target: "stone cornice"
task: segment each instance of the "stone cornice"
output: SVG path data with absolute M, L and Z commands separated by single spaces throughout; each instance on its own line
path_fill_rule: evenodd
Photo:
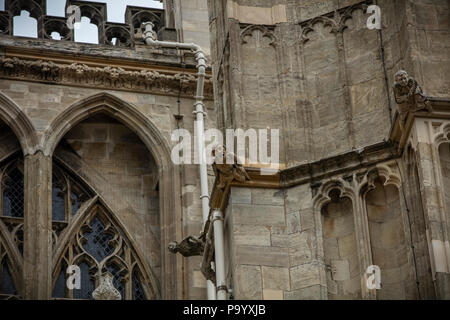
M 79 63 L 56 63 L 51 60 L 27 60 L 16 57 L 4 57 L 0 59 L 0 78 L 39 82 L 95 88 L 132 91 L 137 92 L 146 92 L 154 94 L 167 95 L 176 95 L 180 94 L 184 97 L 192 97 L 195 95 L 197 82 L 195 74 L 189 73 L 164 73 L 150 69 L 132 70 L 128 70 L 121 67 L 116 67 L 104 66 L 100 67 Z M 208 78 L 205 82 L 205 95 L 207 99 L 212 99 L 213 94 L 212 90 L 212 81 Z
M 390 141 L 391 141 L 398 146 L 398 151 L 401 155 L 405 146 L 408 140 L 415 118 L 445 119 L 450 119 L 450 99 L 446 98 L 428 97 L 429 102 L 430 101 L 433 111 L 431 112 L 424 111 L 410 112 L 406 118 L 404 131 L 401 130 L 400 125 L 400 119 L 398 111 L 395 112 L 393 124 L 390 131 L 389 136 Z

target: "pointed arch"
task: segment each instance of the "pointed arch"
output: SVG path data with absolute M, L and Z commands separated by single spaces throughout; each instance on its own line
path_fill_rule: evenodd
M 355 202 L 355 196 L 353 186 L 347 181 L 341 178 L 333 178 L 328 181 L 321 186 L 313 200 L 314 205 L 315 209 L 320 211 L 322 207 L 331 202 L 330 192 L 334 190 L 339 190 L 339 197 L 342 198 L 346 197 Z
M 246 38 L 252 36 L 254 31 L 256 30 L 260 31 L 263 37 L 267 37 L 272 41 L 269 43 L 271 46 L 275 46 L 277 44 L 278 40 L 274 32 L 265 26 L 261 25 L 250 25 L 241 31 L 240 36 L 242 44 L 246 44 L 247 42 Z
M 91 265 L 90 270 L 100 273 L 104 269 L 111 263 L 119 265 L 123 269 L 124 277 L 131 281 L 132 275 L 136 268 L 144 279 L 143 283 L 146 288 L 147 298 L 152 299 L 156 299 L 160 298 L 160 293 L 157 280 L 151 268 L 146 264 L 142 254 L 131 236 L 118 217 L 107 204 L 101 196 L 96 196 L 84 204 L 79 210 L 75 219 L 61 235 L 61 239 L 54 251 L 54 255 L 52 271 L 53 284 L 55 284 L 61 271 L 61 264 L 69 265 L 72 264 L 78 265 L 88 260 Z M 83 240 L 85 240 L 85 234 L 91 232 L 90 225 L 95 219 L 100 219 L 105 225 L 105 231 L 113 238 L 107 242 L 114 247 L 112 253 L 106 255 L 100 259 L 83 247 Z M 127 258 L 127 253 L 121 250 L 129 250 Z M 77 250 L 81 250 L 77 254 L 73 253 Z M 71 252 L 71 257 L 67 257 L 69 252 Z
M 170 241 L 175 238 L 182 238 L 180 197 L 176 196 L 180 189 L 180 177 L 171 160 L 169 143 L 163 136 L 151 119 L 142 113 L 133 105 L 111 94 L 104 92 L 80 100 L 71 105 L 54 120 L 47 129 L 41 140 L 40 145 L 45 155 L 52 156 L 58 144 L 65 135 L 80 122 L 98 113 L 104 113 L 121 122 L 131 130 L 138 135 L 153 157 L 158 168 L 159 180 L 158 184 L 159 188 L 160 217 L 161 225 L 161 258 L 162 268 L 161 293 L 160 297 L 164 299 L 182 299 L 182 268 L 177 266 L 183 262 L 177 256 L 172 254 L 166 249 Z
M 120 121 L 139 136 L 149 150 L 159 166 L 164 167 L 170 159 L 170 149 L 166 140 L 150 119 L 131 104 L 109 93 L 103 92 L 77 101 L 60 114 L 53 121 L 47 129 L 41 140 L 41 144 L 45 155 L 51 156 L 59 142 L 69 130 L 82 121 L 97 113 L 103 112 Z
M 38 145 L 38 141 L 35 129 L 32 123 L 22 110 L 18 106 L 15 102 L 4 93 L 0 92 L 0 119 L 4 121 L 11 129 L 14 133 L 19 141 L 24 155 L 33 154 L 36 152 Z

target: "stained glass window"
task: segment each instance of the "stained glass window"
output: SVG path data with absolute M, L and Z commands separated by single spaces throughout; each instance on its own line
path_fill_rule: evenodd
M 54 176 L 53 175 L 52 184 L 52 219 L 55 221 L 64 221 L 65 219 L 65 201 L 63 188 L 61 186 L 62 183 Z
M 142 281 L 142 270 L 138 262 L 136 253 L 128 240 L 120 229 L 109 216 L 108 212 L 102 205 L 98 203 L 88 212 L 84 213 L 86 217 L 83 224 L 73 235 L 75 241 L 71 241 L 65 251 L 64 256 L 64 260 L 69 264 L 75 264 L 80 267 L 81 275 L 81 289 L 66 293 L 66 298 L 72 296 L 76 299 L 92 299 L 92 293 L 99 284 L 99 280 L 101 276 L 108 272 L 112 275 L 112 283 L 114 287 L 120 294 L 122 300 L 145 300 L 148 296 L 149 284 Z M 55 288 L 62 280 L 54 279 Z
M 6 216 L 23 218 L 24 214 L 24 185 L 23 174 L 15 167 L 7 173 L 3 181 L 3 215 Z

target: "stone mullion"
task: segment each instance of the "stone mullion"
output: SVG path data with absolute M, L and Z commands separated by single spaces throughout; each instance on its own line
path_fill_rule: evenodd
M 75 241 L 73 240 L 69 242 L 68 251 L 68 257 L 67 261 L 69 265 L 72 264 L 74 264 L 73 259 L 74 259 L 73 252 L 73 245 L 72 241 Z M 73 289 L 66 289 L 68 293 L 68 297 L 69 299 L 73 299 L 74 297 L 74 293 Z
M 132 284 L 133 278 L 133 271 L 131 259 L 131 255 L 130 248 L 126 247 L 124 248 L 125 252 L 125 260 L 128 271 L 128 273 L 126 277 L 125 294 L 125 299 L 128 300 L 133 300 Z
M 43 153 L 39 152 L 33 155 L 26 155 L 24 163 L 24 299 L 42 300 L 51 298 L 51 272 L 52 246 L 51 241 L 52 223 L 51 219 L 52 215 L 51 210 L 52 162 L 51 157 L 43 155 Z

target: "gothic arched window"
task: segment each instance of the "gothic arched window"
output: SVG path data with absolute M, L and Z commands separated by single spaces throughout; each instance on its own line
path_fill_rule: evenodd
M 89 189 L 76 182 L 74 178 L 61 168 L 54 165 L 53 175 L 52 198 L 53 205 L 52 211 L 54 230 L 54 258 L 57 262 L 53 272 L 53 297 L 61 299 L 93 299 L 94 291 L 102 285 L 109 284 L 108 290 L 98 291 L 107 292 L 115 298 L 119 298 L 123 300 L 145 300 L 153 296 L 152 288 L 149 280 L 145 280 L 143 265 L 136 252 L 133 245 L 112 213 Z M 78 266 L 80 273 L 80 288 L 68 288 L 66 283 L 68 278 L 67 270 L 69 266 Z

